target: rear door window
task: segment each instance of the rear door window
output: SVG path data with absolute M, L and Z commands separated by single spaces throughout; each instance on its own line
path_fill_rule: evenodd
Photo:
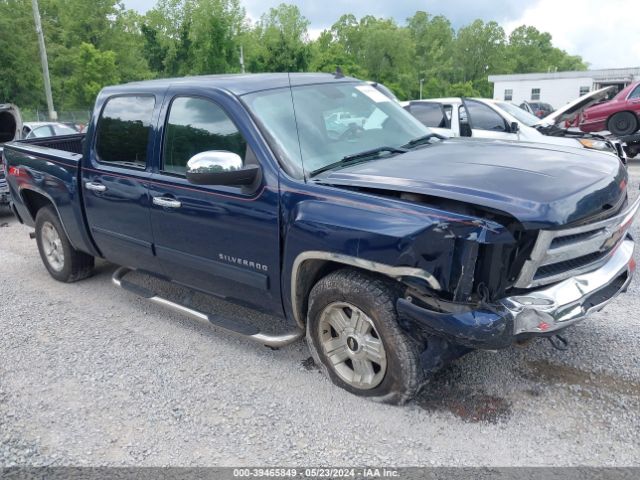
M 96 145 L 97 160 L 101 163 L 108 163 L 131 167 L 146 168 L 147 154 L 153 112 L 155 105 L 155 97 L 148 95 L 139 96 L 128 96 L 112 97 L 107 102 L 98 121 Z
M 442 107 L 439 103 L 428 103 L 412 103 L 410 106 L 410 113 L 416 117 L 423 124 L 428 127 L 445 128 L 447 123 L 445 117 Z

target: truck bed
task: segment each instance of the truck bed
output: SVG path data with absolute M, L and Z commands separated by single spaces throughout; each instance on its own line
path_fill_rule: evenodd
M 97 253 L 92 241 L 88 236 L 82 202 L 82 191 L 80 187 L 80 165 L 85 135 L 81 134 L 64 136 L 37 138 L 12 142 L 4 145 L 4 156 L 7 163 L 8 181 L 14 210 L 20 221 L 30 226 L 35 226 L 34 213 L 41 204 L 48 202 L 55 208 L 72 245 L 77 249 L 93 254 Z
M 25 144 L 43 147 L 78 154 L 82 154 L 85 135 L 83 132 L 78 134 L 52 137 L 35 138 L 26 140 L 22 140 L 16 143 L 21 144 Z

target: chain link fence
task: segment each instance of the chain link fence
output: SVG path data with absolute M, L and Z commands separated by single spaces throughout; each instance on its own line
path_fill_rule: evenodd
M 91 109 L 87 108 L 82 110 L 72 110 L 58 111 L 57 113 L 59 122 L 66 123 L 81 124 L 85 125 L 88 123 L 91 116 Z M 23 122 L 28 122 L 49 121 L 48 112 L 46 109 L 21 109 L 21 113 Z

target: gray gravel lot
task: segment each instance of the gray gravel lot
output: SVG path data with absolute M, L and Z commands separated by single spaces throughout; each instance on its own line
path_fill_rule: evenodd
M 5 211 L 0 216 L 0 466 L 25 465 L 211 465 L 230 466 L 253 465 L 476 465 L 497 466 L 524 465 L 640 465 L 640 318 L 639 283 L 636 278 L 627 293 L 602 312 L 566 331 L 572 347 L 566 353 L 554 350 L 542 339 L 525 347 L 496 352 L 474 352 L 445 369 L 417 401 L 404 407 L 384 406 L 358 398 L 336 388 L 308 362 L 309 352 L 302 341 L 277 352 L 226 334 L 153 305 L 110 284 L 114 266 L 102 262 L 92 278 L 72 285 L 57 283 L 46 272 L 26 229 Z M 217 300 L 210 307 L 264 323 L 272 320 Z M 631 166 L 633 196 L 638 188 L 640 165 Z M 640 239 L 640 220 L 633 230 Z

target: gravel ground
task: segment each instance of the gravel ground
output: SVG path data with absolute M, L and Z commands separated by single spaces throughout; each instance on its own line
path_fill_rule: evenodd
M 57 283 L 45 272 L 27 229 L 5 212 L 0 215 L 0 466 L 27 465 L 233 466 L 252 465 L 432 465 L 463 466 L 573 465 L 640 466 L 640 317 L 639 284 L 636 278 L 628 292 L 602 312 L 566 331 L 571 349 L 561 353 L 542 340 L 501 352 L 474 352 L 443 370 L 419 399 L 403 408 L 380 405 L 351 395 L 333 386 L 309 361 L 309 353 L 302 340 L 277 352 L 226 334 L 153 305 L 110 284 L 113 265 L 100 264 L 93 278 L 71 285 Z M 211 308 L 264 323 L 272 320 L 217 300 Z M 640 178 L 640 166 L 632 169 L 634 195 Z M 640 222 L 633 229 L 640 239 Z

